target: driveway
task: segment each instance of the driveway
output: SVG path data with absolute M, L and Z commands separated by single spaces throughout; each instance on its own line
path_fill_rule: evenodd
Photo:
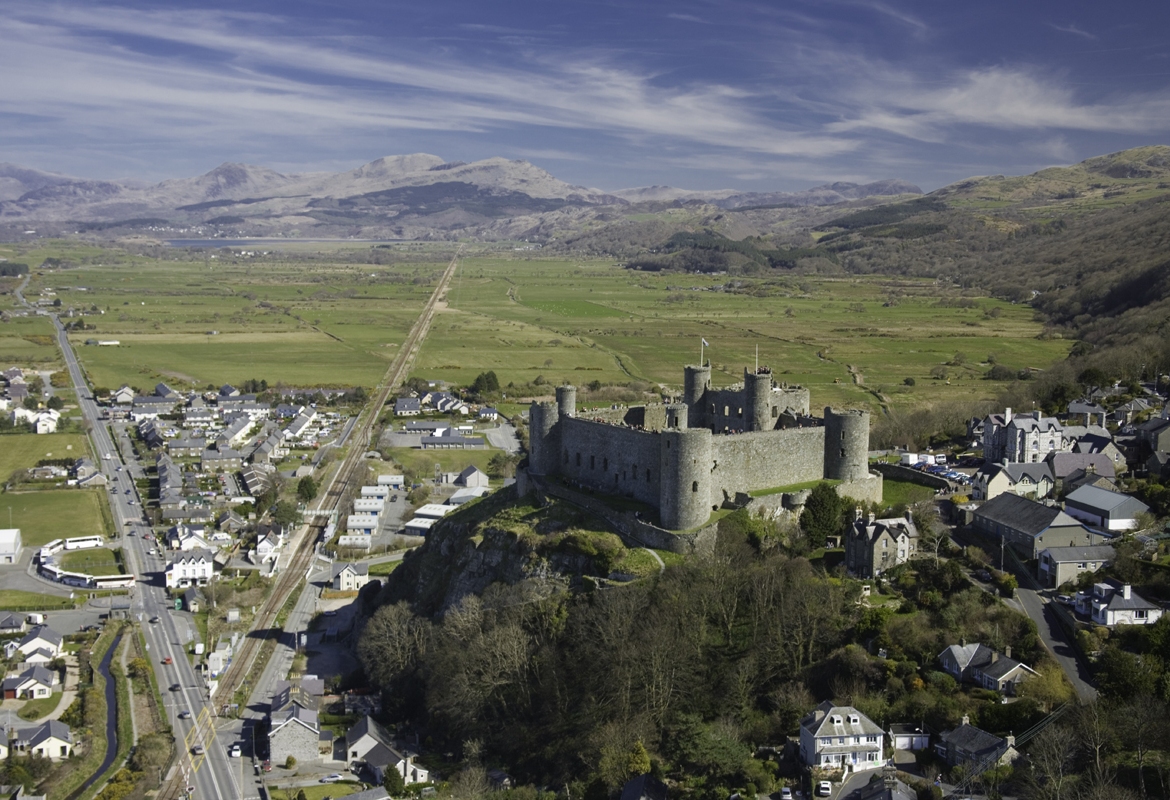
M 490 429 L 485 432 L 489 443 L 493 447 L 503 450 L 511 454 L 515 454 L 520 452 L 520 443 L 517 437 L 515 428 L 509 423 L 500 423 L 496 428 Z

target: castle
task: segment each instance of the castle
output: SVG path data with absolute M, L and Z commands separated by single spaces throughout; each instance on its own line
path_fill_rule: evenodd
M 738 494 L 825 479 L 841 481 L 837 492 L 862 501 L 881 500 L 881 480 L 868 471 L 869 413 L 862 410 L 835 411 L 826 406 L 822 420 L 809 415 L 809 390 L 801 386 L 775 385 L 768 367 L 745 372 L 743 386 L 724 389 L 711 388 L 711 366 L 686 366 L 682 402 L 590 411 L 580 417 L 576 410 L 576 387 L 562 386 L 556 389 L 556 402 L 533 402 L 530 413 L 529 473 L 538 476 L 555 476 L 597 491 L 633 498 L 657 509 L 662 528 L 685 531 L 707 523 L 713 511 Z

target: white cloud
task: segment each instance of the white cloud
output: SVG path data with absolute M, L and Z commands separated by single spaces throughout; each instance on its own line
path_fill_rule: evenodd
M 1053 23 L 1049 23 L 1051 27 L 1058 31 L 1074 35 L 1091 40 L 1097 40 L 1099 37 L 1088 32 L 1081 30 L 1074 24 L 1070 23 L 1064 26 Z

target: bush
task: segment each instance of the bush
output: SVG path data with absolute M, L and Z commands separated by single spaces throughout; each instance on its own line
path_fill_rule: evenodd
M 1016 372 L 1011 369 L 1001 364 L 995 364 L 985 375 L 985 379 L 996 381 L 1009 381 L 1016 378 Z
M 911 387 L 915 386 L 916 382 L 913 377 L 906 377 L 903 381 L 904 385 Z
M 296 768 L 297 764 L 297 760 L 294 756 L 290 755 L 285 760 L 284 768 L 290 770 Z

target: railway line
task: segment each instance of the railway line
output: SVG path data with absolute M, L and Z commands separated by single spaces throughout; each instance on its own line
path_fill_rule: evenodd
M 321 538 L 327 523 L 321 519 L 330 512 L 337 510 L 368 448 L 371 432 L 392 391 L 403 382 L 426 337 L 434 317 L 457 269 L 462 248 L 460 248 L 445 269 L 437 285 L 385 375 L 376 394 L 350 438 L 349 449 L 343 462 L 326 487 L 323 499 L 317 503 L 318 516 L 303 529 L 288 567 L 279 574 L 273 590 L 257 614 L 252 631 L 268 631 L 274 636 L 280 636 L 275 624 L 278 614 L 291 594 L 298 590 L 306 577 L 314 556 L 317 541 Z M 218 702 L 227 702 L 242 685 L 268 637 L 248 636 L 244 641 L 220 682 L 216 692 Z

